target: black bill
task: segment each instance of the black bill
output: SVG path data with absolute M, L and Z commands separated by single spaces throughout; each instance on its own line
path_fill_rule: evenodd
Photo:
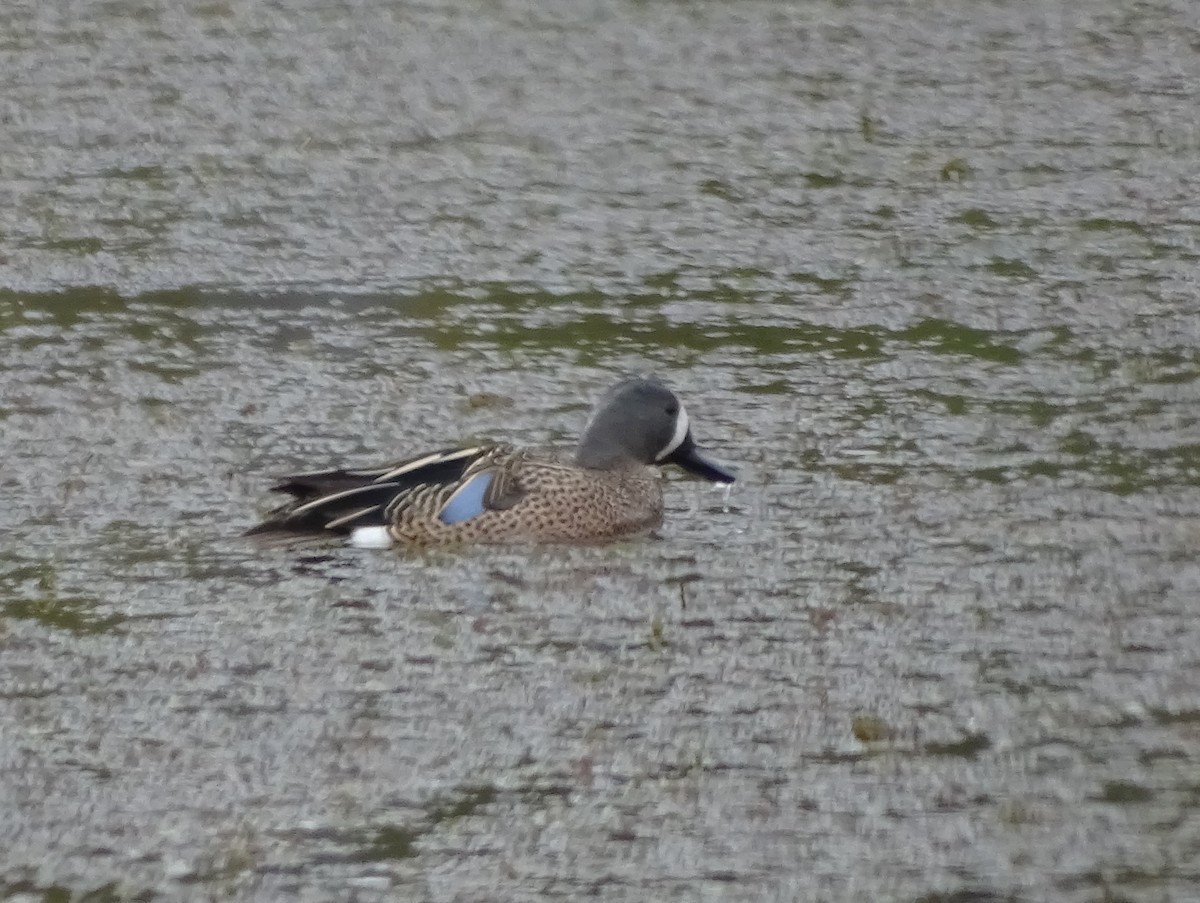
M 699 477 L 715 483 L 731 484 L 735 482 L 735 478 L 733 474 L 723 468 L 700 455 L 689 431 L 677 449 L 664 459 L 661 463 L 672 463 Z

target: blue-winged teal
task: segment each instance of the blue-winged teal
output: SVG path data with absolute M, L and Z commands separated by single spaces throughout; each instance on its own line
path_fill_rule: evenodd
M 247 535 L 287 537 L 347 536 L 358 546 L 431 545 L 461 542 L 598 542 L 638 533 L 660 525 L 663 515 L 662 479 L 647 465 L 675 464 L 713 483 L 732 483 L 735 476 L 698 454 L 684 407 L 666 385 L 646 377 L 621 381 L 599 400 L 584 430 L 573 464 L 538 458 L 509 445 L 486 445 L 439 451 L 370 470 L 334 469 L 285 477 L 273 490 L 294 496 Z

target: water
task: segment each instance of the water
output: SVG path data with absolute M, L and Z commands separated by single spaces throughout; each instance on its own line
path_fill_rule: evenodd
M 1200 879 L 1197 726 L 1200 722 L 1200 463 L 1194 86 L 1200 78 L 1200 24 L 1189 4 L 821 3 L 294 4 L 10 4 L 0 11 L 0 451 L 5 461 L 0 530 L 0 897 L 16 899 L 847 900 L 1187 900 Z M 675 476 L 659 536 L 600 548 L 393 553 L 253 548 L 237 536 L 265 510 L 270 476 L 293 468 L 386 458 L 477 436 L 569 449 L 595 396 L 622 372 L 663 373 L 685 398 L 701 444 L 741 476 L 730 497 Z

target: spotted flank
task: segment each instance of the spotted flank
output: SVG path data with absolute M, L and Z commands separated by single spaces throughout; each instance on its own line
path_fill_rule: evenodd
M 373 468 L 321 470 L 287 476 L 272 489 L 290 497 L 247 535 L 276 540 L 343 537 L 355 547 L 422 546 L 462 543 L 559 542 L 600 542 L 637 534 L 660 525 L 663 514 L 662 481 L 653 467 L 671 464 L 711 482 L 728 485 L 736 479 L 730 472 L 698 454 L 687 412 L 672 392 L 657 380 L 636 377 L 615 385 L 596 404 L 571 463 L 536 457 L 507 444 L 493 444 L 445 449 Z

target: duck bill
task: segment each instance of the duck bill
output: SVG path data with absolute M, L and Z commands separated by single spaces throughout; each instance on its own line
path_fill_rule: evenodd
M 672 463 L 696 476 L 714 483 L 731 484 L 735 482 L 735 478 L 732 473 L 700 455 L 690 434 L 689 434 L 675 451 L 665 458 L 661 463 Z

